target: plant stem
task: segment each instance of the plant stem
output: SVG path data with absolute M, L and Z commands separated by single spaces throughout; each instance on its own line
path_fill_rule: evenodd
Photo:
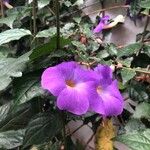
M 36 21 L 37 15 L 36 9 L 37 5 L 37 0 L 33 0 L 33 4 L 31 5 L 33 5 L 33 9 L 32 13 L 33 17 L 33 35 L 35 38 L 37 31 Z
M 66 132 L 65 124 L 66 120 L 65 117 L 65 113 L 62 111 L 61 112 L 60 111 L 62 120 L 63 126 L 63 133 L 62 131 L 63 138 L 65 149 L 66 150 L 67 150 L 67 145 Z
M 86 16 L 100 12 L 106 11 L 119 8 L 129 8 L 131 6 L 129 5 L 116 5 L 118 6 L 114 6 L 102 9 L 98 10 L 95 11 L 85 15 Z
M 2 19 L 4 16 L 4 9 L 3 4 L 3 0 L 0 0 L 1 6 L 1 11 Z
M 144 39 L 146 35 L 146 31 L 150 20 L 150 17 L 148 15 L 146 21 L 144 28 L 143 33 L 141 40 L 142 45 L 141 46 L 139 50 L 136 54 L 137 57 L 143 48 L 145 39 Z M 150 15 L 150 11 L 149 9 L 149 13 Z
M 55 6 L 56 14 L 55 12 L 56 16 L 56 21 L 57 35 L 56 48 L 58 51 L 60 48 L 60 15 L 59 11 L 60 5 L 59 0 L 55 0 Z
M 150 71 L 149 71 L 138 69 L 126 67 L 123 67 L 123 68 L 137 72 L 148 74 L 150 74 Z

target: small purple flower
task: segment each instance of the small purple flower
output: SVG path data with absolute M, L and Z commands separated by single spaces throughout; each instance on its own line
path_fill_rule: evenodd
M 94 85 L 92 86 L 95 87 L 91 89 L 93 94 L 90 100 L 90 110 L 100 114 L 104 116 L 116 116 L 120 114 L 123 110 L 123 99 L 118 89 L 117 82 L 115 79 L 113 82 L 112 77 L 112 71 L 109 66 L 103 65 L 97 65 L 99 66 L 95 68 L 93 78 L 95 81 Z
M 108 20 L 111 18 L 109 16 L 105 16 L 101 18 L 99 23 L 95 28 L 93 31 L 93 33 L 97 33 L 101 32 L 106 24 L 108 24 Z
M 46 89 L 51 92 L 54 96 L 57 96 L 57 104 L 58 108 L 62 110 L 66 110 L 74 114 L 79 115 L 84 114 L 88 111 L 89 105 L 90 90 L 91 85 L 91 81 L 89 81 L 90 76 L 89 78 L 88 70 L 82 68 L 75 62 L 66 62 L 62 63 L 53 67 L 50 67 L 45 70 L 42 75 L 42 81 L 41 79 L 42 88 Z

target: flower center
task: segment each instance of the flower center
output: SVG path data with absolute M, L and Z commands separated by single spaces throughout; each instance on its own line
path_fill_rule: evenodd
M 101 94 L 103 90 L 101 86 L 98 86 L 97 89 L 96 89 L 98 94 Z
M 71 87 L 75 87 L 75 83 L 71 80 L 66 80 L 66 82 L 67 86 Z

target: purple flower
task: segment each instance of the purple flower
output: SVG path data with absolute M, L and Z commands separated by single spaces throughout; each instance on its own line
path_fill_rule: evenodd
M 93 94 L 91 99 L 90 100 L 90 110 L 103 115 L 104 116 L 116 116 L 120 114 L 123 110 L 123 99 L 118 89 L 117 82 L 115 79 L 113 82 L 112 77 L 112 71 L 109 66 L 103 65 L 97 65 L 99 66 L 95 68 L 93 78 L 95 81 L 95 82 L 92 89 L 92 94 Z
M 98 33 L 103 30 L 104 26 L 107 24 L 110 17 L 109 16 L 106 16 L 102 17 L 99 23 L 95 28 L 93 31 L 94 33 Z
M 62 110 L 66 110 L 74 114 L 75 114 L 79 115 L 84 114 L 88 111 L 89 105 L 90 90 L 91 85 L 91 81 L 89 81 L 90 78 L 88 73 L 89 71 L 80 67 L 76 62 L 65 62 L 63 63 L 62 63 L 53 67 L 50 67 L 45 70 L 42 75 L 42 81 L 41 79 L 42 88 L 46 89 L 51 92 L 54 96 L 57 96 L 57 104 L 58 108 Z

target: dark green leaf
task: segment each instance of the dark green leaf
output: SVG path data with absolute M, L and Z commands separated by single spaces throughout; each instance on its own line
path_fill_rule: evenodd
M 8 112 L 6 117 L 5 115 L 5 118 L 1 120 L 0 125 L 0 131 L 16 130 L 19 129 L 25 128 L 32 116 L 33 117 L 38 111 L 39 113 L 39 104 L 37 100 L 36 99 L 27 103 L 25 103 L 16 108 L 15 110 L 11 108 L 9 112 Z
M 11 41 L 18 40 L 22 37 L 23 37 L 27 35 L 31 35 L 31 32 L 29 30 L 21 29 L 9 29 L 11 30 L 7 30 L 5 31 L 0 33 L 0 38 L 1 36 L 0 41 L 0 45 L 5 44 L 3 43 L 7 43 Z
M 46 6 L 50 3 L 50 0 L 38 0 L 38 8 L 40 9 Z
M 145 85 L 142 84 L 138 82 L 133 81 L 135 82 L 131 82 L 130 86 L 128 88 L 129 92 L 129 96 L 134 100 L 139 101 L 148 101 L 149 100 L 149 96 L 146 89 Z
M 10 109 L 11 104 L 9 103 L 6 104 L 1 106 L 0 107 L 0 121 L 1 121 L 5 118 L 6 118 L 7 115 Z
M 137 106 L 135 111 L 133 115 L 133 117 L 138 119 L 143 118 L 150 119 L 150 104 L 145 102 L 144 102 L 142 103 L 141 103 Z
M 14 131 L 0 132 L 0 148 L 11 149 L 15 148 L 21 145 L 22 145 L 24 133 L 24 130 L 17 130 L 19 131 Z
M 140 6 L 143 8 L 147 8 L 150 9 L 150 0 L 145 0 L 140 2 Z
M 51 52 L 56 50 L 56 45 L 57 41 L 56 43 L 56 37 L 54 37 L 49 41 L 51 42 L 42 45 L 34 49 L 33 50 L 32 54 L 30 56 L 31 61 L 32 60 L 40 57 L 46 55 L 50 54 Z M 64 39 L 63 37 L 61 38 L 60 39 L 60 43 L 62 49 L 65 45 L 72 43 L 71 42 L 69 39 Z
M 125 47 L 118 50 L 118 55 L 116 56 L 120 57 L 125 56 L 129 56 L 134 54 L 139 51 L 139 50 L 141 47 L 141 43 L 133 43 L 135 44 L 131 44 Z
M 140 132 L 135 131 L 130 133 L 118 136 L 116 139 L 121 142 L 128 146 L 131 150 L 150 150 L 150 129 L 148 129 L 144 131 L 138 131 Z
M 54 36 L 56 33 L 56 27 L 51 27 L 50 29 L 46 29 L 37 33 L 36 38 L 46 37 L 44 38 L 46 38 Z
M 136 119 L 130 119 L 126 125 L 125 126 L 126 132 L 129 133 L 133 132 L 134 131 L 138 131 L 146 129 L 145 128 L 145 126 L 140 120 Z
M 125 84 L 126 83 L 136 75 L 135 71 L 124 68 L 121 70 L 122 81 L 123 79 L 123 84 Z
M 28 73 L 30 74 L 27 74 L 21 77 L 22 78 L 18 78 L 13 82 L 14 90 L 14 103 L 18 105 L 28 101 L 35 97 L 37 97 L 43 94 L 44 94 L 44 92 L 41 88 L 40 81 L 40 74 L 32 73 Z
M 27 53 L 23 55 L 18 58 L 1 58 L 0 61 L 0 80 L 1 78 L 0 83 L 0 91 L 5 89 L 10 84 L 12 80 L 11 77 L 21 77 L 22 75 L 22 71 L 24 70 L 25 66 L 25 65 L 29 60 L 29 55 L 32 53 L 30 52 Z
M 117 49 L 115 45 L 111 43 L 112 44 L 107 45 L 106 48 L 105 48 L 108 53 L 112 56 L 116 56 L 117 54 Z
M 17 17 L 17 15 L 13 15 L 3 18 L 0 19 L 0 24 L 5 24 L 11 28 L 13 28 L 13 24 Z
M 57 134 L 61 131 L 62 127 L 62 122 L 60 116 L 58 114 L 46 113 L 40 113 L 42 114 L 38 114 L 29 124 L 26 131 L 24 140 L 23 145 L 24 143 L 24 148 L 28 147 L 29 146 L 41 144 L 45 142 L 49 141 Z

